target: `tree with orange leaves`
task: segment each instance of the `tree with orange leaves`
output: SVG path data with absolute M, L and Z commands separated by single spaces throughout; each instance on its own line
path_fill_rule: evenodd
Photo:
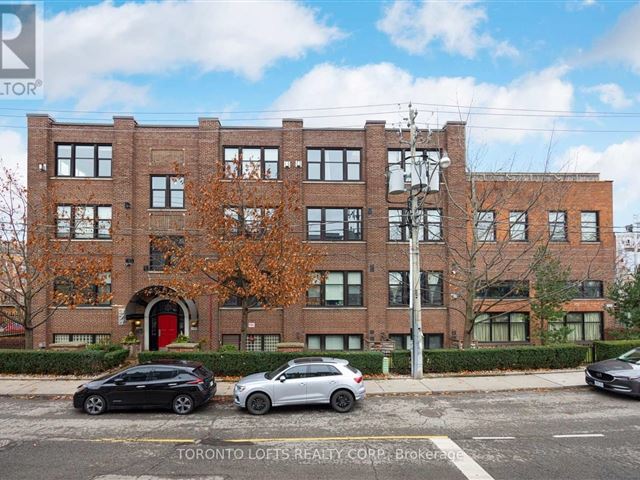
M 188 180 L 185 189 L 189 212 L 184 242 L 177 243 L 168 238 L 155 240 L 165 256 L 164 273 L 168 275 L 166 284 L 181 296 L 192 297 L 214 295 L 222 305 L 230 299 L 241 308 L 241 350 L 246 350 L 248 317 L 252 309 L 285 307 L 301 301 L 310 283 L 319 256 L 305 243 L 295 220 L 302 208 L 296 188 L 287 183 L 277 182 L 263 178 L 258 168 L 251 162 L 243 162 L 241 156 L 225 169 L 200 182 Z
M 51 191 L 41 198 L 31 198 L 18 176 L 12 171 L 4 168 L 0 185 L 0 291 L 13 308 L 0 310 L 0 321 L 14 322 L 23 327 L 25 334 L 25 348 L 33 348 L 33 331 L 48 322 L 61 306 L 72 308 L 80 304 L 103 303 L 110 300 L 111 292 L 104 288 L 111 268 L 111 256 L 90 243 L 72 242 L 73 233 L 70 228 L 67 235 L 56 238 L 53 221 L 56 202 Z

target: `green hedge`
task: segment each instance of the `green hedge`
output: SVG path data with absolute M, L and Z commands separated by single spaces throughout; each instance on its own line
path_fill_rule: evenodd
M 636 347 L 640 347 L 640 340 L 620 340 L 616 341 L 594 341 L 595 351 L 595 361 L 599 361 L 617 357 Z
M 0 373 L 25 374 L 49 374 L 54 375 L 81 374 L 96 374 L 115 367 L 124 362 L 128 355 L 128 350 L 118 350 L 106 353 L 97 350 L 63 351 L 37 350 L 0 350 Z
M 428 350 L 424 352 L 423 369 L 425 373 L 439 373 L 469 371 L 504 370 L 508 369 L 515 370 L 546 368 L 567 368 L 576 367 L 584 363 L 589 347 L 579 345 L 569 344 L 570 345 L 490 348 L 463 350 L 452 349 Z M 393 370 L 398 373 L 410 373 L 410 351 L 395 351 L 392 358 Z
M 182 359 L 201 362 L 219 376 L 242 376 L 257 372 L 272 370 L 292 359 L 304 356 L 325 356 L 348 359 L 351 365 L 366 374 L 382 374 L 382 353 L 378 352 L 209 352 L 147 352 L 140 353 L 138 358 L 140 363 L 162 359 Z

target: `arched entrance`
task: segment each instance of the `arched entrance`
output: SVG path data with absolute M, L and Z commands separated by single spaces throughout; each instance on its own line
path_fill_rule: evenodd
M 176 297 L 173 292 L 165 287 L 155 287 L 151 286 L 137 292 L 128 303 L 125 310 L 126 319 L 141 326 L 135 331 L 144 350 L 156 350 L 164 348 L 180 334 L 189 336 L 191 324 L 197 325 L 198 319 L 198 313 L 195 301 Z
M 185 314 L 182 308 L 176 302 L 164 299 L 157 302 L 150 308 L 148 317 L 149 345 L 149 350 L 156 350 L 161 349 L 175 340 L 177 336 L 185 333 Z

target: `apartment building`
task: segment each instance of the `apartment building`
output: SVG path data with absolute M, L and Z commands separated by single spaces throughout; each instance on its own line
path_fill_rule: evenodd
M 153 249 L 149 239 L 170 233 L 179 239 L 189 205 L 185 203 L 183 176 L 175 173 L 178 165 L 187 177 L 202 178 L 239 156 L 260 164 L 263 175 L 277 184 L 286 180 L 298 186 L 304 206 L 295 224 L 304 226 L 304 240 L 324 250 L 319 270 L 326 272 L 321 282 L 311 285 L 305 299 L 292 307 L 253 311 L 249 318 L 249 349 L 273 350 L 280 341 L 304 342 L 309 350 L 361 350 L 380 340 L 393 339 L 399 348 L 407 348 L 409 329 L 408 292 L 408 241 L 406 225 L 406 197 L 387 195 L 386 171 L 391 163 L 408 170 L 406 139 L 380 121 L 367 121 L 362 128 L 306 128 L 299 119 L 284 119 L 279 127 L 224 127 L 216 118 L 202 118 L 193 126 L 140 125 L 131 117 L 116 117 L 108 124 L 59 123 L 47 115 L 28 115 L 28 186 L 32 196 L 50 192 L 59 203 L 53 218 L 30 220 L 55 225 L 52 237 L 107 246 L 113 256 L 112 269 L 106 272 L 113 298 L 109 304 L 57 309 L 51 320 L 36 333 L 35 344 L 70 341 L 119 340 L 134 328 L 144 349 L 160 349 L 181 333 L 212 348 L 239 342 L 240 310 L 232 301 L 221 304 L 213 297 L 170 300 L 153 287 L 162 284 L 161 257 Z M 476 261 L 489 258 L 518 258 L 501 271 L 496 262 L 490 267 L 505 280 L 482 290 L 474 336 L 480 344 L 528 343 L 536 340 L 529 317 L 527 267 L 540 241 L 571 265 L 581 296 L 570 303 L 565 323 L 573 328 L 572 340 L 585 341 L 601 338 L 612 320 L 605 311 L 604 289 L 614 278 L 615 242 L 612 230 L 612 182 L 600 181 L 597 174 L 466 174 L 465 123 L 451 122 L 433 132 L 419 149 L 426 157 L 437 158 L 446 151 L 452 162 L 432 183 L 433 190 L 425 200 L 421 240 L 423 329 L 426 349 L 450 346 L 462 338 L 465 327 L 460 275 L 466 269 L 459 253 L 481 240 Z M 491 207 L 472 204 L 480 196 L 491 200 Z M 485 306 L 481 300 L 499 298 Z

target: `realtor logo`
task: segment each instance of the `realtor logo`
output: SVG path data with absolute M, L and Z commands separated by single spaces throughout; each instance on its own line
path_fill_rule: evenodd
M 34 79 L 36 75 L 36 4 L 0 4 L 0 39 L 1 43 L 0 56 L 0 78 L 13 79 Z

